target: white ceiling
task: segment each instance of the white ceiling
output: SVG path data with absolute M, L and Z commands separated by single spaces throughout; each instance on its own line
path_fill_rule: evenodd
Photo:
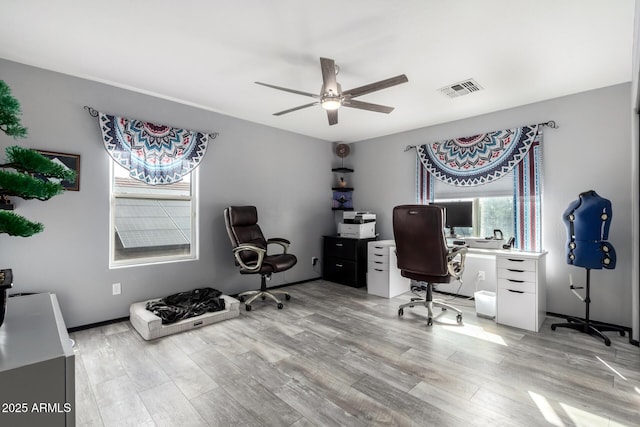
M 332 0 L 314 1 L 292 0 L 0 0 L 0 57 L 14 61 L 106 83 L 215 111 L 220 113 L 330 141 L 351 142 L 427 126 L 602 87 L 631 81 L 634 0 Z M 339 125 L 330 126 L 320 105 L 277 117 L 272 113 L 314 101 L 310 98 L 255 85 L 254 80 L 317 94 L 322 82 L 319 60 L 321 56 L 334 59 L 341 69 L 337 79 L 345 90 L 405 73 L 410 82 L 357 98 L 361 100 L 396 107 L 390 115 L 342 107 L 339 111 Z M 453 99 L 438 93 L 441 87 L 469 78 L 475 79 L 485 90 Z

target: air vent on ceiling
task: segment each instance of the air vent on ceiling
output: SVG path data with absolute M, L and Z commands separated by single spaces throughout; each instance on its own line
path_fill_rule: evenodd
M 438 90 L 441 92 L 441 93 L 451 98 L 453 98 L 465 95 L 482 90 L 483 88 L 473 79 L 468 79 L 463 81 L 449 85 Z

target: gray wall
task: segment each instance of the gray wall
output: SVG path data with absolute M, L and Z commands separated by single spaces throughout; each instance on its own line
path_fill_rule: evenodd
M 80 192 L 68 192 L 45 202 L 14 199 L 18 213 L 45 224 L 45 231 L 28 239 L 0 234 L 0 268 L 13 268 L 15 278 L 12 293 L 43 291 L 56 293 L 68 328 L 127 316 L 130 303 L 198 287 L 211 286 L 229 294 L 259 287 L 259 276 L 241 276 L 234 265 L 222 215 L 223 208 L 229 205 L 255 204 L 259 211 L 259 221 L 267 237 L 286 237 L 292 241 L 291 251 L 299 257 L 298 265 L 287 272 L 274 275 L 271 286 L 314 278 L 320 275 L 318 264 L 315 272 L 308 260 L 313 256 L 321 257 L 321 236 L 335 232 L 330 202 L 331 198 L 333 147 L 330 143 L 133 92 L 0 59 L 0 78 L 9 85 L 23 110 L 22 123 L 28 127 L 28 138 L 17 142 L 26 147 L 81 155 Z M 102 145 L 97 119 L 93 118 L 82 108 L 86 105 L 110 113 L 191 129 L 220 132 L 220 136 L 212 142 L 199 169 L 199 204 L 200 260 L 151 266 L 108 269 L 109 203 L 109 158 Z M 1 157 L 5 147 L 17 143 L 2 133 L 0 137 Z M 111 296 L 111 284 L 122 283 L 122 295 Z
M 453 122 L 360 142 L 352 144 L 354 173 L 353 184 L 355 188 L 354 198 L 356 209 L 374 211 L 378 218 L 377 230 L 385 240 L 392 238 L 391 211 L 394 205 L 415 202 L 415 151 L 403 152 L 406 145 L 418 145 L 447 138 L 467 136 L 483 132 L 554 120 L 559 124 L 559 129 L 544 128 L 543 157 L 543 247 L 547 252 L 547 307 L 550 312 L 572 315 L 584 316 L 584 305 L 568 289 L 569 274 L 573 274 L 574 284 L 585 283 L 585 270 L 565 264 L 565 247 L 566 231 L 560 217 L 570 202 L 576 199 L 579 193 L 591 189 L 613 202 L 613 218 L 609 239 L 617 251 L 617 267 L 613 270 L 592 270 L 592 319 L 631 327 L 632 264 L 631 253 L 632 238 L 631 227 L 632 214 L 631 197 L 631 84 L 623 84 Z

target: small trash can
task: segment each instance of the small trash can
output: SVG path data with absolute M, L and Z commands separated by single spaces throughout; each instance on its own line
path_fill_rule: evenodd
M 474 293 L 476 312 L 477 316 L 489 318 L 495 318 L 496 312 L 496 293 L 491 291 L 484 291 L 478 291 Z

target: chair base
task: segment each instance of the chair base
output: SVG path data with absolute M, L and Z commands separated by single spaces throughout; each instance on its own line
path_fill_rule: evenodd
M 554 330 L 558 327 L 563 327 L 576 330 L 583 333 L 601 338 L 604 342 L 606 346 L 611 346 L 611 341 L 602 331 L 617 331 L 621 336 L 625 336 L 625 330 L 619 327 L 598 322 L 572 317 L 567 317 L 567 323 L 557 323 L 551 325 L 551 329 Z
M 251 304 L 258 298 L 264 299 L 269 298 L 276 302 L 278 310 L 284 307 L 283 303 L 274 295 L 284 295 L 286 300 L 290 300 L 291 298 L 289 293 L 285 291 L 278 290 L 274 290 L 268 291 L 266 285 L 266 281 L 270 279 L 270 275 L 261 275 L 261 286 L 260 290 L 246 291 L 238 294 L 238 298 L 240 302 L 244 302 L 246 311 L 251 311 L 252 308 Z M 251 296 L 245 301 L 246 296 Z
M 404 312 L 404 308 L 408 307 L 411 308 L 418 304 L 424 305 L 428 311 L 428 318 L 427 325 L 432 326 L 434 317 L 433 310 L 433 306 L 441 307 L 443 311 L 451 310 L 457 313 L 456 318 L 457 323 L 462 323 L 462 311 L 455 307 L 439 300 L 433 300 L 432 295 L 432 284 L 428 283 L 426 287 L 426 298 L 411 298 L 411 302 L 400 305 L 398 311 L 398 316 L 403 316 Z

